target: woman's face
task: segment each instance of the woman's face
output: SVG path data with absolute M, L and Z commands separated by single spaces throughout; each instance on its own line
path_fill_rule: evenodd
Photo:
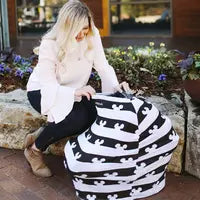
M 88 33 L 89 31 L 89 24 L 85 24 L 85 25 L 82 29 L 78 34 L 76 37 L 77 42 L 79 42 L 83 40 Z

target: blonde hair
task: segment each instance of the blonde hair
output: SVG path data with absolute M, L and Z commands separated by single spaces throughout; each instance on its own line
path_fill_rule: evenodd
M 55 40 L 58 46 L 58 52 L 57 57 L 60 62 L 61 62 L 66 55 L 66 52 L 71 52 L 75 48 L 78 43 L 75 38 L 82 29 L 84 24 L 88 21 L 89 25 L 89 31 L 86 37 L 86 39 L 88 43 L 88 48 L 85 53 L 86 55 L 93 48 L 91 40 L 91 36 L 95 35 L 94 34 L 94 25 L 93 18 L 91 12 L 85 3 L 81 2 L 78 0 L 69 0 L 68 2 L 63 5 L 59 12 L 57 21 L 53 27 L 41 38 L 44 39 L 50 39 Z

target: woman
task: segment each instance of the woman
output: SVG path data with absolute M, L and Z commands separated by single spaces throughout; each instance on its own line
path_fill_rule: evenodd
M 95 90 L 91 86 L 86 85 L 90 76 L 93 67 L 101 77 L 102 85 L 102 92 L 112 92 L 125 90 L 127 92 L 131 90 L 126 82 L 119 84 L 115 73 L 113 69 L 106 60 L 100 37 L 98 30 L 95 26 L 89 9 L 85 4 L 76 0 L 66 2 L 66 4 L 60 10 L 56 24 L 43 36 L 39 50 L 39 58 L 38 63 L 30 77 L 27 86 L 28 98 L 32 107 L 42 114 L 47 116 L 48 124 L 46 127 L 42 128 L 37 131 L 38 137 L 34 134 L 27 135 L 25 142 L 25 149 L 24 153 L 27 160 L 30 164 L 33 172 L 36 176 L 48 177 L 52 175 L 51 171 L 45 164 L 42 157 L 42 152 L 51 144 L 65 137 L 78 134 L 84 131 L 93 123 L 96 118 L 96 110 L 93 102 L 90 97 L 95 94 Z

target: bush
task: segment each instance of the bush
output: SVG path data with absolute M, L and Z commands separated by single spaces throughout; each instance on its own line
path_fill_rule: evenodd
M 136 89 L 151 90 L 151 93 L 159 90 L 164 92 L 165 88 L 170 89 L 172 85 L 176 81 L 181 79 L 180 77 L 179 69 L 177 68 L 176 55 L 175 51 L 169 51 L 165 48 L 165 44 L 161 43 L 159 47 L 155 49 L 153 41 L 148 46 L 142 47 L 119 47 L 109 48 L 105 49 L 106 57 L 110 65 L 114 67 L 119 80 L 119 82 L 126 81 L 129 83 L 132 88 Z M 33 70 L 34 67 L 37 63 L 37 56 L 33 54 L 28 58 L 24 58 L 19 55 L 17 55 L 11 50 L 7 51 L 1 52 L 0 63 L 0 77 L 15 77 L 21 84 L 25 88 L 28 79 Z M 93 71 L 91 75 L 89 83 L 98 91 L 100 91 L 100 78 L 97 73 L 98 72 Z
M 34 66 L 37 62 L 37 56 L 33 54 L 28 58 L 21 57 L 21 56 L 16 54 L 13 50 L 12 48 L 9 48 L 1 52 L 0 57 L 0 74 L 1 82 L 6 79 L 10 79 L 12 83 L 12 84 L 16 84 L 19 87 L 25 88 L 26 85 L 29 77 L 33 70 Z
M 128 47 L 124 47 L 110 48 L 105 50 L 106 56 L 109 62 L 115 69 L 117 73 L 121 73 L 123 76 L 123 78 L 127 80 L 131 86 L 135 86 L 137 87 L 145 81 L 147 76 L 149 80 L 158 85 L 162 85 L 167 84 L 167 78 L 175 78 L 179 76 L 179 74 L 176 68 L 176 53 L 172 51 L 167 51 L 164 44 L 161 43 L 159 48 L 154 48 L 154 43 L 150 43 L 150 45 L 145 47 L 134 47 L 130 46 Z
M 178 65 L 180 67 L 181 73 L 183 80 L 195 80 L 200 79 L 200 52 L 198 51 L 196 52 L 191 52 L 181 60 L 179 60 Z M 183 52 L 182 55 L 184 55 Z

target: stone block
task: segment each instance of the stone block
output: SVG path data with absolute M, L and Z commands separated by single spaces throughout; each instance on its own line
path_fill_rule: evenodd
M 189 96 L 186 93 L 185 97 L 185 101 L 188 109 L 187 132 L 186 152 L 185 166 L 185 170 L 189 173 L 199 178 L 200 178 L 200 104 L 192 103 L 192 102 Z
M 0 147 L 15 149 L 23 149 L 23 144 L 26 134 L 30 133 L 46 123 L 46 117 L 41 117 L 41 115 L 34 110 L 29 103 L 26 96 L 26 91 L 19 89 L 9 93 L 0 93 Z M 152 102 L 163 114 L 169 116 L 171 119 L 174 127 L 180 137 L 180 140 L 178 146 L 175 151 L 168 167 L 169 171 L 180 173 L 182 170 L 182 158 L 185 135 L 184 130 L 185 122 L 183 109 L 177 106 L 172 102 L 162 97 L 154 96 L 148 97 L 148 101 Z M 63 155 L 64 144 L 65 145 L 68 138 L 66 138 L 54 144 L 53 144 L 47 149 L 46 153 L 50 153 L 56 155 Z
M 26 91 L 19 89 L 8 93 L 0 93 L 0 147 L 12 149 L 24 149 L 23 145 L 25 137 L 27 134 L 32 132 L 42 126 L 46 124 L 46 117 L 42 116 L 36 111 L 33 109 L 28 101 L 26 94 Z M 66 138 L 56 143 L 49 146 L 45 153 L 50 153 L 56 155 L 64 155 L 64 146 L 69 138 Z
M 1 93 L 0 96 L 0 147 L 2 147 L 14 149 L 23 149 L 23 144 L 25 136 L 30 132 L 31 132 L 39 127 L 46 122 L 46 121 L 45 117 L 41 117 L 40 114 L 35 111 L 31 107 L 28 102 L 26 95 L 26 92 L 22 90 L 15 90 L 15 91 L 8 93 Z

